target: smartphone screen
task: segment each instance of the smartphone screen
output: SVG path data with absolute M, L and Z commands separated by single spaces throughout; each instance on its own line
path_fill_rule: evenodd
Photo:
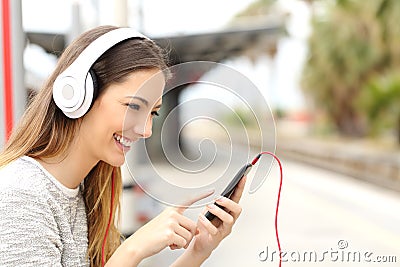
M 246 175 L 247 175 L 250 170 L 251 170 L 252 164 L 249 163 L 242 167 L 223 191 L 221 194 L 223 196 L 228 198 L 232 198 L 231 197 L 237 185 L 242 178 Z M 209 212 L 208 211 L 205 215 L 206 218 L 211 221 L 211 220 L 215 218 L 215 215 Z M 216 205 L 220 207 L 222 207 L 221 206 L 215 203 L 214 204 Z

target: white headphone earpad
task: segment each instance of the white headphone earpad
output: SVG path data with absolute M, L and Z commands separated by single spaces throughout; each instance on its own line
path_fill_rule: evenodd
M 55 103 L 67 117 L 74 119 L 81 117 L 90 110 L 93 99 L 96 99 L 99 90 L 95 73 L 91 74 L 91 68 L 98 58 L 109 49 L 119 42 L 132 38 L 141 38 L 151 40 L 142 34 L 131 28 L 117 28 L 119 29 L 112 30 L 99 37 L 87 46 L 73 63 L 57 77 L 53 85 L 53 98 Z
M 70 118 L 75 119 L 81 117 L 86 114 L 86 113 L 90 108 L 92 103 L 94 92 L 93 79 L 89 71 L 88 73 L 85 82 L 85 88 L 80 91 L 84 94 L 83 98 L 84 98 L 82 105 L 75 111 L 71 112 L 67 112 L 63 111 L 66 116 Z

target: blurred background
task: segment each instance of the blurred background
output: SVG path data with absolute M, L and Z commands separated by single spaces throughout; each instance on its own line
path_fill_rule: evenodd
M 237 93 L 248 100 L 253 111 L 272 113 L 266 115 L 268 131 L 260 141 L 260 130 L 252 115 L 227 93 L 198 86 L 184 86 L 165 96 L 162 113 L 155 126 L 153 140 L 145 146 L 155 157 L 152 167 L 145 163 L 142 149 L 135 151 L 128 158 L 135 173 L 147 183 L 138 187 L 128 168 L 124 168 L 124 189 L 120 231 L 127 237 L 162 210 L 166 206 L 145 193 L 146 188 L 157 187 L 157 181 L 147 169 L 154 168 L 160 173 L 173 175 L 171 166 L 156 156 L 162 154 L 160 134 L 163 121 L 173 109 L 175 124 L 165 129 L 165 143 L 175 143 L 177 135 L 185 155 L 198 157 L 198 144 L 205 138 L 213 141 L 214 146 L 202 147 L 206 159 L 208 154 L 228 155 L 230 142 L 234 144 L 235 153 L 254 155 L 266 144 L 283 160 L 284 174 L 279 220 L 279 227 L 282 249 L 287 253 L 285 266 L 366 266 L 398 266 L 400 259 L 400 121 L 400 29 L 397 25 L 400 14 L 400 2 L 396 0 L 208 0 L 199 1 L 114 0 L 2 0 L 1 42 L 0 145 L 4 143 L 26 107 L 27 101 L 41 86 L 54 67 L 61 52 L 80 33 L 98 25 L 108 24 L 135 27 L 170 52 L 171 65 L 194 61 L 209 61 L 222 63 L 243 74 L 255 85 L 258 91 L 243 89 Z M 274 228 L 274 215 L 279 182 L 278 168 L 269 161 L 264 167 L 271 170 L 264 184 L 253 194 L 245 193 L 241 202 L 244 210 L 231 235 L 219 247 L 203 266 L 278 266 L 277 255 L 272 259 L 272 251 L 277 251 Z M 212 105 L 207 107 L 221 123 L 228 125 L 233 132 L 220 132 L 210 121 L 194 123 L 181 132 L 183 125 L 203 107 L 186 106 L 178 112 L 175 108 L 188 101 L 202 98 L 215 99 L 217 104 L 229 106 L 229 112 L 222 112 Z M 141 266 L 168 266 L 182 251 L 165 251 L 143 262 Z M 191 74 L 198 80 L 207 75 L 223 75 L 216 69 L 194 69 Z M 237 169 L 246 162 L 241 158 L 224 156 Z M 187 215 L 195 220 L 200 209 L 189 209 Z M 234 129 L 244 129 L 248 137 L 245 141 Z M 361 255 L 360 259 L 346 259 L 348 254 Z M 218 174 L 222 172 L 223 163 L 212 170 Z M 344 256 L 335 259 L 332 255 L 335 251 Z M 318 259 L 308 258 L 308 254 L 317 255 Z M 371 253 L 368 260 L 364 258 L 366 252 Z

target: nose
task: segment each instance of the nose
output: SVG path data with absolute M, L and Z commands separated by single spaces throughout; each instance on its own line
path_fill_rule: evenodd
M 143 123 L 138 123 L 134 129 L 135 133 L 142 138 L 149 138 L 152 134 L 152 119 L 151 117 L 146 120 L 143 120 Z

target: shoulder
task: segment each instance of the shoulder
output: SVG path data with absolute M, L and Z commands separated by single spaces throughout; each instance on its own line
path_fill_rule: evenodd
M 0 169 L 0 226 L 0 241 L 2 253 L 0 253 L 0 265 L 13 266 L 51 266 L 60 266 L 62 245 L 58 231 L 57 224 L 52 215 L 51 205 L 49 203 L 49 195 L 46 189 L 46 177 L 35 164 L 24 157 L 22 157 L 7 165 Z
M 11 216 L 13 214 L 6 214 L 12 210 L 17 213 L 17 211 L 24 211 L 28 215 L 31 210 L 34 215 L 37 212 L 33 212 L 38 209 L 42 211 L 49 211 L 49 194 L 47 188 L 47 181 L 46 177 L 34 163 L 30 161 L 28 157 L 21 157 L 12 162 L 0 169 L 0 212 L 4 216 L 3 218 Z
M 46 187 L 46 177 L 35 164 L 25 157 L 21 157 L 0 169 L 0 226 L 0 244 L 9 244 L 29 239 L 36 240 L 40 236 L 47 236 L 53 240 L 58 240 L 56 222 L 52 214 L 52 203 L 50 195 Z
M 32 197 L 37 197 L 42 196 L 46 191 L 46 177 L 44 173 L 30 160 L 34 160 L 27 157 L 21 157 L 12 162 L 5 166 L 0 169 L 0 199 L 6 197 L 10 195 L 16 196 L 21 195 L 26 195 Z

